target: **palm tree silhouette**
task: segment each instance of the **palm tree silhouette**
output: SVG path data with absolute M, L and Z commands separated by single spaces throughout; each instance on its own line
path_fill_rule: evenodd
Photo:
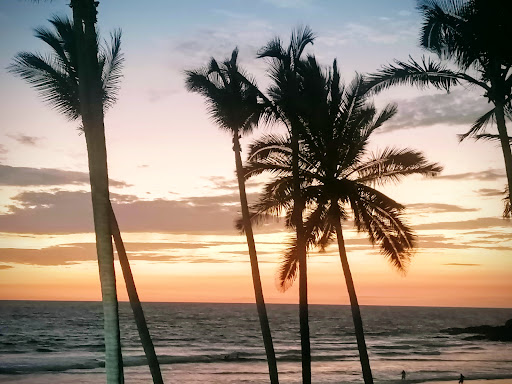
M 423 24 L 420 35 L 420 46 L 437 55 L 440 61 L 435 61 L 423 58 L 421 63 L 410 58 L 408 62 L 396 61 L 394 65 L 385 66 L 377 73 L 369 75 L 367 87 L 375 93 L 395 85 L 409 84 L 424 87 L 429 85 L 449 91 L 451 87 L 461 83 L 479 87 L 484 91 L 484 97 L 495 106 L 475 121 L 469 131 L 459 136 L 462 141 L 468 137 L 499 140 L 503 153 L 508 184 L 506 191 L 506 199 L 510 200 L 510 192 L 512 188 L 512 154 L 504 116 L 510 118 L 512 111 L 512 47 L 503 41 L 503 36 L 512 36 L 512 22 L 509 16 L 512 12 L 512 2 L 499 0 L 437 1 L 433 0 L 422 0 L 418 7 L 423 15 Z M 496 122 L 498 135 L 480 134 L 492 121 Z M 453 63 L 458 69 L 453 71 L 444 65 L 444 61 Z
M 220 64 L 212 58 L 207 67 L 196 70 L 186 71 L 186 87 L 190 91 L 199 93 L 206 98 L 210 115 L 220 128 L 229 132 L 233 135 L 233 150 L 235 154 L 236 171 L 239 189 L 242 214 L 243 227 L 246 234 L 249 252 L 256 303 L 269 369 L 271 383 L 278 383 L 278 374 L 274 349 L 263 294 L 255 244 L 249 213 L 241 156 L 240 138 L 242 134 L 250 133 L 258 122 L 264 107 L 258 101 L 258 91 L 254 84 L 237 64 L 238 49 L 234 49 L 230 59 L 226 60 Z
M 299 131 L 301 127 L 301 122 L 298 118 L 297 113 L 299 92 L 301 80 L 299 73 L 300 60 L 305 48 L 314 41 L 314 34 L 308 26 L 295 29 L 292 33 L 288 48 L 284 48 L 279 38 L 275 38 L 267 43 L 258 53 L 258 58 L 269 58 L 271 63 L 269 73 L 273 82 L 268 91 L 271 99 L 267 103 L 270 120 L 278 120 L 286 126 L 290 134 L 292 149 L 292 183 L 293 205 L 291 216 L 291 221 L 296 232 L 296 250 L 299 262 L 299 315 L 301 342 L 302 379 L 304 384 L 311 384 L 311 360 L 307 278 L 307 267 L 306 234 L 304 228 L 302 214 L 305 202 L 301 190 L 301 183 L 299 173 Z
M 101 233 L 101 246 L 98 251 L 98 258 L 100 266 L 100 276 L 102 284 L 108 292 L 103 292 L 108 309 L 105 309 L 106 334 L 105 340 L 108 351 L 115 350 L 107 358 L 108 382 L 122 382 L 122 362 L 120 352 L 119 327 L 117 311 L 117 295 L 115 289 L 115 273 L 113 267 L 113 255 L 110 235 L 114 237 L 125 279 L 130 300 L 143 346 L 147 356 L 154 383 L 163 383 L 157 359 L 134 283 L 130 267 L 111 205 L 108 200 L 108 218 L 98 217 L 98 199 L 103 205 L 105 193 L 105 182 L 101 182 L 103 189 L 98 188 L 98 175 L 91 176 L 93 172 L 106 172 L 106 165 L 96 164 L 97 159 L 106 161 L 106 155 L 101 147 L 105 147 L 104 134 L 97 132 L 99 125 L 90 125 L 90 120 L 84 118 L 86 107 L 80 94 L 79 61 L 78 51 L 84 47 L 78 44 L 73 22 L 66 18 L 55 16 L 50 21 L 54 30 L 39 27 L 35 31 L 35 36 L 50 46 L 53 50 L 50 56 L 23 52 L 18 54 L 9 69 L 13 73 L 23 78 L 37 90 L 50 105 L 70 120 L 76 120 L 82 117 L 83 125 L 81 129 L 85 132 L 88 148 L 91 177 L 92 195 L 101 195 L 95 198 L 96 205 L 93 205 L 95 215 L 95 231 Z M 98 73 L 100 72 L 102 113 L 115 103 L 123 61 L 121 50 L 121 33 L 117 30 L 111 37 L 110 45 L 95 47 Z M 103 220 L 107 220 L 108 228 L 108 242 L 103 239 L 105 229 Z M 103 145 L 99 139 L 98 135 L 103 137 Z M 93 139 L 100 141 L 96 144 L 92 143 Z M 101 226 L 96 223 L 101 219 Z M 110 249 L 105 250 L 108 246 L 110 241 Z M 106 193 L 108 198 L 108 183 Z
M 379 114 L 363 92 L 363 79 L 358 75 L 350 86 L 346 87 L 341 84 L 336 62 L 326 75 L 314 58 L 310 56 L 301 67 L 303 100 L 298 115 L 303 124 L 300 133 L 299 165 L 303 196 L 305 200 L 304 223 L 308 247 L 318 246 L 324 249 L 336 237 L 342 266 L 349 295 L 361 365 L 365 384 L 373 383 L 360 311 L 345 248 L 342 226 L 351 212 L 356 229 L 360 232 L 367 232 L 371 244 L 378 244 L 382 252 L 397 270 L 404 272 L 411 256 L 410 252 L 414 245 L 414 237 L 410 227 L 402 221 L 403 206 L 374 188 L 374 186 L 397 181 L 408 175 L 415 174 L 433 176 L 441 171 L 440 165 L 429 163 L 420 152 L 407 149 L 388 148 L 379 153 L 369 155 L 367 147 L 371 134 L 396 113 L 396 108 L 390 104 Z M 286 212 L 287 226 L 292 226 L 290 211 L 293 206 L 293 190 L 292 143 L 290 137 L 267 135 L 251 145 L 248 163 L 245 168 L 246 179 L 266 171 L 275 175 L 274 180 L 267 184 L 260 199 L 252 208 L 253 220 L 258 221 L 268 216 Z M 292 284 L 296 276 L 299 259 L 295 238 L 283 259 L 278 275 L 281 287 L 284 291 Z

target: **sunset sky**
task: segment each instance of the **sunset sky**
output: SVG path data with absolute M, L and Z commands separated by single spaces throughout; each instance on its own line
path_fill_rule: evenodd
M 306 23 L 318 37 L 310 50 L 327 67 L 336 57 L 347 82 L 357 73 L 371 72 L 395 59 L 420 58 L 424 53 L 417 47 L 421 20 L 413 0 L 331 1 L 327 0 L 167 1 L 102 0 L 99 7 L 100 33 L 105 39 L 114 28 L 122 28 L 122 46 L 125 56 L 124 77 L 117 104 L 107 112 L 105 120 L 112 199 L 142 301 L 252 302 L 254 298 L 245 238 L 232 226 L 239 213 L 238 189 L 234 175 L 234 158 L 230 136 L 210 122 L 202 97 L 185 91 L 183 70 L 204 66 L 211 56 L 223 60 L 238 45 L 240 62 L 264 90 L 269 83 L 264 59 L 256 59 L 256 51 L 276 35 L 287 45 L 292 28 Z M 478 89 L 457 87 L 449 94 L 433 90 L 422 91 L 405 87 L 388 91 L 373 99 L 380 108 L 390 101 L 398 104 L 398 114 L 374 135 L 370 148 L 375 151 L 390 146 L 422 150 L 430 160 L 445 166 L 441 176 L 431 179 L 415 177 L 381 189 L 407 207 L 407 220 L 415 228 L 419 243 L 407 275 L 398 274 L 362 234 L 355 233 L 349 220 L 345 225 L 348 255 L 361 305 L 402 305 L 512 307 L 512 223 L 502 219 L 505 173 L 502 153 L 497 143 L 466 141 L 459 144 L 457 134 L 467 131 L 472 121 L 491 108 Z M 10 0 L 0 2 L 0 231 L 0 299 L 55 300 L 100 300 L 100 289 L 95 251 L 85 141 L 77 126 L 47 106 L 31 87 L 5 70 L 18 51 L 49 52 L 34 36 L 31 28 L 50 25 L 45 21 L 53 15 L 70 15 L 68 1 L 38 2 Z M 257 229 L 256 239 L 266 301 L 270 303 L 297 303 L 297 286 L 282 294 L 274 285 L 277 264 L 290 236 L 280 223 L 272 223 Z M 347 304 L 348 300 L 337 249 L 333 244 L 325 253 L 311 252 L 309 259 L 310 303 Z M 254 201 L 266 178 L 250 180 L 248 191 Z M 267 125 L 250 137 L 243 138 L 244 147 L 260 134 L 279 130 Z M 119 268 L 118 283 L 120 300 L 127 298 Z

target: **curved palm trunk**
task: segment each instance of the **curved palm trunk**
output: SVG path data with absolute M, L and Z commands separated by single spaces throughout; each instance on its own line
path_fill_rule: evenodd
M 80 108 L 87 146 L 89 170 L 96 242 L 102 297 L 104 320 L 105 354 L 105 364 L 108 384 L 123 384 L 124 380 L 120 336 L 118 306 L 112 244 L 110 226 L 110 206 L 106 148 L 103 119 L 103 107 L 99 72 L 98 67 L 95 25 L 96 19 L 96 8 L 93 0 L 72 0 L 71 5 L 73 10 L 74 28 L 78 54 L 78 68 Z
M 272 384 L 279 384 L 276 358 L 264 299 L 260 275 L 255 244 L 250 218 L 243 174 L 243 170 L 238 132 L 235 132 L 233 138 L 233 149 L 235 153 L 236 168 L 240 197 L 243 223 L 248 245 L 255 297 L 262 335 L 268 363 L 270 380 Z
M 507 178 L 509 195 L 507 197 L 510 202 L 512 191 L 512 155 L 509 138 L 507 132 L 504 115 L 504 107 L 503 103 L 496 103 L 496 118 L 498 131 L 502 149 L 505 163 L 506 174 Z
M 292 145 L 292 160 L 293 194 L 294 206 L 292 214 L 293 223 L 296 229 L 298 260 L 299 258 L 299 315 L 301 342 L 301 350 L 302 374 L 303 384 L 311 384 L 311 362 L 310 339 L 309 320 L 308 297 L 307 274 L 307 258 L 305 233 L 303 224 L 302 213 L 304 209 L 304 202 L 300 188 L 299 159 L 299 142 L 297 133 L 293 132 L 291 137 Z
M 113 210 L 111 206 L 111 229 L 117 251 L 125 282 L 130 303 L 134 316 L 140 338 L 148 363 L 154 384 L 164 384 L 158 360 L 150 334 L 147 325 L 142 306 L 138 295 L 128 259 L 117 221 Z
M 365 340 L 362 320 L 359 306 L 349 266 L 342 231 L 341 223 L 337 222 L 335 225 L 341 262 L 345 278 L 350 301 L 352 314 L 356 336 L 362 370 L 364 382 L 366 384 L 373 384 L 373 379 L 366 345 Z

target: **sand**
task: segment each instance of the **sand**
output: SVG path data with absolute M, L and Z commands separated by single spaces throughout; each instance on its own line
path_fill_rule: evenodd
M 475 380 L 465 379 L 463 384 L 512 384 L 512 378 L 508 379 L 497 379 L 485 380 L 481 379 Z M 431 381 L 419 383 L 422 384 L 446 384 L 451 383 L 456 384 L 458 383 L 458 379 L 453 379 L 455 380 L 445 381 Z

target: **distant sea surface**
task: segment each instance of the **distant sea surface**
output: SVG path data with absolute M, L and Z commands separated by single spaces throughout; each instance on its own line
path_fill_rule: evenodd
M 439 331 L 451 327 L 462 327 L 485 324 L 502 325 L 512 317 L 512 309 L 397 307 L 363 306 L 362 311 L 373 374 L 376 383 L 399 383 L 401 370 L 406 370 L 408 382 L 420 382 L 430 380 L 455 380 L 461 372 L 468 379 L 512 378 L 512 344 L 479 340 L 464 340 L 468 335 L 448 335 Z M 169 383 L 268 383 L 268 373 L 255 304 L 145 303 L 144 307 L 165 380 Z M 105 382 L 101 302 L 60 302 L 0 301 L 0 382 L 24 384 L 97 383 Z M 312 305 L 310 311 L 313 383 L 363 383 L 349 306 L 334 306 Z M 278 362 L 281 383 L 300 383 L 300 344 L 297 305 L 267 305 Z M 120 303 L 121 329 L 126 382 L 135 384 L 152 382 L 128 303 Z

